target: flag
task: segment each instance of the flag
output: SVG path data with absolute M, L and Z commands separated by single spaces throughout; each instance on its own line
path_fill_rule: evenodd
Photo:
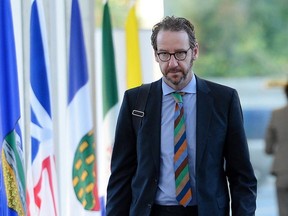
M 10 0 L 1 0 L 0 3 L 0 79 L 0 148 L 1 152 L 0 157 L 0 216 L 13 216 L 17 215 L 22 216 L 26 215 L 25 184 L 25 178 L 22 145 L 21 132 L 19 124 L 20 114 L 19 91 L 17 69 L 16 54 L 14 36 L 13 24 Z
M 79 5 L 77 0 L 72 0 L 70 35 L 69 69 L 68 94 L 67 123 L 67 141 L 66 146 L 63 146 L 63 154 L 65 154 L 65 159 L 63 176 L 62 176 L 65 182 L 61 187 L 65 187 L 63 197 L 64 202 L 62 207 L 63 209 L 63 215 L 73 215 L 77 216 L 86 215 L 97 215 L 97 210 L 100 216 L 100 206 L 97 186 L 96 153 L 94 137 L 94 131 L 92 117 L 92 110 L 90 86 L 85 49 Z
M 138 27 L 138 23 L 135 10 L 135 4 L 133 4 L 128 14 L 125 27 L 126 33 L 126 59 L 127 85 L 127 89 L 132 88 L 138 86 L 142 84 L 141 66 L 140 53 L 139 42 Z
M 41 0 L 33 0 L 31 6 L 30 29 L 30 98 L 31 120 L 30 124 L 31 140 L 30 144 L 27 170 L 27 216 L 58 216 L 58 211 L 57 183 L 56 172 L 55 157 L 53 137 L 53 126 L 50 99 L 50 74 L 49 65 L 48 44 L 46 36 L 45 16 Z
M 99 158 L 101 165 L 99 168 L 99 193 L 102 199 L 102 205 L 105 205 L 103 201 L 106 196 L 106 191 L 109 175 L 110 177 L 110 164 L 112 148 L 114 140 L 114 135 L 116 124 L 117 117 L 118 113 L 118 94 L 117 85 L 116 70 L 114 53 L 111 22 L 108 2 L 106 2 L 103 7 L 102 40 L 102 87 L 103 109 L 103 127 L 100 129 L 103 135 L 103 143 L 98 146 Z

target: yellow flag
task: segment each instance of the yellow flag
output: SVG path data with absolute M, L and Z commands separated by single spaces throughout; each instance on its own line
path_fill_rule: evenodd
M 132 88 L 138 86 L 142 84 L 141 66 L 140 55 L 139 42 L 138 29 L 138 25 L 135 10 L 135 3 L 131 8 L 128 15 L 125 28 L 126 28 L 126 67 L 127 75 L 126 73 L 127 81 L 127 89 Z

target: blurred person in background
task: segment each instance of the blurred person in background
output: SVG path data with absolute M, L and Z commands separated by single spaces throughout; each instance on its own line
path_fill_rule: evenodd
M 288 216 L 288 104 L 284 105 L 286 106 L 273 110 L 272 113 L 271 118 L 267 128 L 265 139 L 266 145 L 265 150 L 267 154 L 275 156 L 272 167 L 271 173 L 276 176 L 276 186 L 279 214 L 281 216 Z M 288 81 L 284 87 L 284 90 L 288 100 Z

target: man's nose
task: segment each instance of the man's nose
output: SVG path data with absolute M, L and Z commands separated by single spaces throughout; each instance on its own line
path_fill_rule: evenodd
M 171 57 L 169 61 L 169 66 L 173 66 L 178 65 L 178 61 L 173 54 L 172 56 L 171 54 Z

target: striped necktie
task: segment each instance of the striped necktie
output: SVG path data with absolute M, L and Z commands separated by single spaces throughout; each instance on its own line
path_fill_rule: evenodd
M 174 164 L 175 178 L 176 194 L 176 198 L 179 204 L 186 207 L 192 199 L 192 192 L 190 182 L 188 163 L 188 154 L 187 147 L 186 132 L 185 125 L 184 112 L 182 96 L 184 93 L 175 92 L 171 94 L 176 102 L 175 108 L 174 123 Z

